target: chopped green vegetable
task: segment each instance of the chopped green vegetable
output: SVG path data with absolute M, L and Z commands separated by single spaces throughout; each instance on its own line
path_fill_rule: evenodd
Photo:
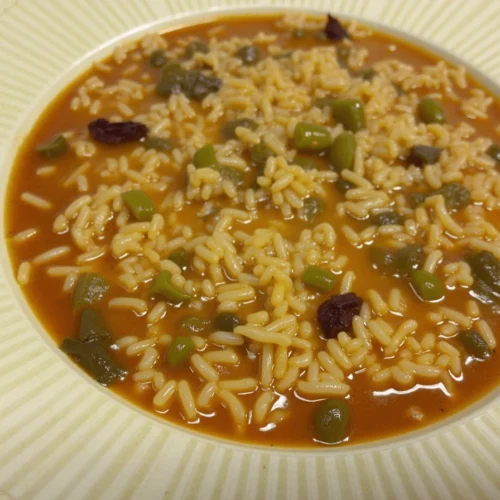
M 151 295 L 160 295 L 174 303 L 179 303 L 188 301 L 191 299 L 191 295 L 176 287 L 172 282 L 172 273 L 168 271 L 163 270 L 154 278 L 149 291 Z
M 160 152 L 168 152 L 172 150 L 175 146 L 172 140 L 168 138 L 164 138 L 151 136 L 149 136 L 144 139 L 143 144 L 146 149 L 154 149 Z
M 197 150 L 193 158 L 193 163 L 196 168 L 210 168 L 218 170 L 219 169 L 219 165 L 213 144 L 207 144 Z
M 51 159 L 59 157 L 66 153 L 69 147 L 68 143 L 63 135 L 58 135 L 47 142 L 40 145 L 36 146 L 36 151 L 40 153 L 45 159 Z
M 179 63 L 167 63 L 162 67 L 159 80 L 156 87 L 156 92 L 159 96 L 168 97 L 173 94 L 182 93 L 187 97 L 199 101 L 203 99 L 209 94 L 218 91 L 222 85 L 222 81 L 216 77 L 195 69 L 185 70 Z
M 300 150 L 320 151 L 330 147 L 332 143 L 332 138 L 330 132 L 325 128 L 321 126 L 304 122 L 299 122 L 295 127 L 294 137 L 295 141 L 295 147 Z
M 229 312 L 224 312 L 217 315 L 214 322 L 214 328 L 217 330 L 232 332 L 235 328 L 241 324 L 241 320 L 236 314 Z
M 327 444 L 334 444 L 343 441 L 347 435 L 347 431 L 350 418 L 350 411 L 349 407 L 344 400 L 327 399 L 318 405 L 314 413 L 314 426 L 316 439 L 321 442 Z
M 430 164 L 435 164 L 439 160 L 441 153 L 441 148 L 423 145 L 415 145 L 410 149 L 410 153 L 408 157 L 408 161 L 414 165 L 420 167 Z
M 73 296 L 73 308 L 77 310 L 89 306 L 93 305 L 98 302 L 101 301 L 109 289 L 109 285 L 103 277 L 97 274 L 91 273 L 83 273 L 80 277 L 76 284 Z
M 400 225 L 404 224 L 404 217 L 400 214 L 394 211 L 386 211 L 371 216 L 370 221 L 374 224 L 378 226 L 389 225 Z
M 179 63 L 167 63 L 162 68 L 159 80 L 156 87 L 156 92 L 159 96 L 166 97 L 170 96 L 170 95 L 182 92 L 185 78 L 185 71 Z
M 208 53 L 209 49 L 207 43 L 201 40 L 194 40 L 189 43 L 186 48 L 185 53 L 185 57 L 186 59 L 190 59 L 197 53 Z
M 354 99 L 337 99 L 332 104 L 332 109 L 335 120 L 343 125 L 345 129 L 352 132 L 356 132 L 364 128 L 365 128 L 365 120 L 364 107 L 361 101 Z
M 185 271 L 188 267 L 189 263 L 189 259 L 187 251 L 183 249 L 179 249 L 171 253 L 168 257 L 168 259 L 172 261 L 179 266 L 179 268 L 183 271 Z
M 320 214 L 324 211 L 325 205 L 325 200 L 314 197 L 310 197 L 304 200 L 303 211 L 303 217 L 308 223 L 313 223 Z
M 498 144 L 493 144 L 486 150 L 486 154 L 488 155 L 498 163 L 500 163 L 500 145 Z
M 198 317 L 200 316 L 187 316 L 182 319 L 181 324 L 181 328 L 190 332 L 194 334 L 203 332 L 207 330 L 211 323 L 209 319 Z
M 332 107 L 335 101 L 337 101 L 337 98 L 333 97 L 322 97 L 324 98 L 319 98 L 314 101 L 314 106 L 321 108 L 330 107 Z
M 334 138 L 332 145 L 329 152 L 329 159 L 331 164 L 337 172 L 341 172 L 344 169 L 352 169 L 354 162 L 356 147 L 357 146 L 355 136 L 349 132 L 343 132 Z
M 269 148 L 262 142 L 255 144 L 251 147 L 250 152 L 251 162 L 253 166 L 264 166 L 266 163 L 269 157 L 275 156 L 274 152 Z
M 153 216 L 156 212 L 153 202 L 146 193 L 140 190 L 132 190 L 122 194 L 123 199 L 137 221 L 151 221 Z
M 469 354 L 478 359 L 484 360 L 490 357 L 491 354 L 487 344 L 481 336 L 476 331 L 472 330 L 468 330 L 466 331 L 460 331 L 456 338 L 461 343 Z
M 336 281 L 336 276 L 330 272 L 326 270 L 320 268 L 316 266 L 308 266 L 304 271 L 302 275 L 302 281 L 307 285 L 317 289 L 322 292 L 330 291 L 333 287 Z
M 313 158 L 307 157 L 309 156 L 296 155 L 294 158 L 292 163 L 301 167 L 305 170 L 311 170 L 315 169 L 317 170 L 321 170 L 321 165 L 319 161 Z
M 412 270 L 410 276 L 413 289 L 420 298 L 425 301 L 435 301 L 441 299 L 444 295 L 444 288 L 440 280 L 436 276 L 429 272 L 424 270 Z
M 477 253 L 469 256 L 465 259 L 470 266 L 475 282 L 478 280 L 482 281 L 486 285 L 487 285 L 493 294 L 500 295 L 500 262 L 490 251 L 481 251 Z
M 419 268 L 421 264 L 422 256 L 422 247 L 416 244 L 411 244 L 407 246 L 398 250 L 395 254 L 395 260 L 394 260 L 396 271 L 401 275 L 409 275 L 411 271 Z
M 242 118 L 238 119 L 232 120 L 223 124 L 220 129 L 220 132 L 223 138 L 228 139 L 233 139 L 237 138 L 235 131 L 237 127 L 243 127 L 249 129 L 253 131 L 257 129 L 258 125 L 255 121 L 249 118 Z
M 92 309 L 87 309 L 82 312 L 78 336 L 78 339 L 83 342 L 90 342 L 94 341 L 104 343 L 108 343 L 111 339 L 112 335 L 105 323 L 103 315 L 100 311 Z
M 110 385 L 114 383 L 125 379 L 127 375 L 127 371 L 121 367 L 101 343 L 97 342 L 84 342 L 70 338 L 65 338 L 61 345 L 61 350 L 67 354 L 75 358 L 94 379 L 99 383 L 103 385 Z
M 256 64 L 259 58 L 259 50 L 255 45 L 246 46 L 241 48 L 237 51 L 235 55 L 242 61 L 244 65 L 252 65 Z
M 173 341 L 169 346 L 165 358 L 166 362 L 171 368 L 176 368 L 186 363 L 190 355 L 195 348 L 193 340 L 190 337 L 178 336 L 173 339 Z
M 157 68 L 161 67 L 166 63 L 167 59 L 166 55 L 164 51 L 160 49 L 153 51 L 150 55 L 149 60 L 149 64 L 153 67 L 157 67 Z
M 431 194 L 440 194 L 444 197 L 446 205 L 448 209 L 459 209 L 463 208 L 469 204 L 470 200 L 470 193 L 468 189 L 464 186 L 460 184 L 452 182 L 444 185 L 439 189 Z
M 335 183 L 335 187 L 336 187 L 338 191 L 344 194 L 349 190 L 354 188 L 355 186 L 351 183 L 342 178 L 339 178 Z
M 444 123 L 446 119 L 445 115 L 440 103 L 428 97 L 423 97 L 419 103 L 418 108 L 418 113 L 420 118 L 423 122 L 427 124 L 434 123 Z
M 416 208 L 420 204 L 424 203 L 428 195 L 424 193 L 410 193 L 408 196 L 409 203 L 412 208 Z
M 368 67 L 369 68 L 362 68 L 354 75 L 356 76 L 363 79 L 364 80 L 370 81 L 377 75 L 376 71 L 372 68 Z
M 389 251 L 376 246 L 369 246 L 369 256 L 372 263 L 375 268 L 383 273 L 389 273 L 393 271 L 394 265 L 394 257 L 393 253 Z

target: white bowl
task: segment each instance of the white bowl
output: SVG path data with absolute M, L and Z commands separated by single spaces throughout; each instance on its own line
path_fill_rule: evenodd
M 60 351 L 35 318 L 16 283 L 3 239 L 0 252 L 0 460 L 0 499 L 7 498 L 173 498 L 334 498 L 341 493 L 343 498 L 467 497 L 500 498 L 500 388 L 458 414 L 417 432 L 371 443 L 339 448 L 275 449 L 240 444 L 186 431 L 132 405 L 92 381 Z M 298 0 L 271 2 L 275 7 L 261 6 L 266 2 L 248 1 L 187 2 L 183 5 L 138 0 L 95 2 L 33 1 L 27 3 L 11 1 L 0 7 L 1 35 L 4 43 L 0 55 L 0 135 L 1 170 L 0 197 L 4 200 L 8 175 L 17 149 L 41 112 L 54 97 L 93 62 L 107 56 L 116 44 L 151 31 L 162 31 L 226 13 L 264 13 L 276 10 L 276 6 L 328 10 L 348 17 L 353 16 L 377 28 L 413 42 L 465 66 L 482 83 L 500 96 L 500 32 L 495 25 L 500 16 L 500 2 L 467 0 L 459 5 L 443 0 L 418 2 L 376 1 L 327 2 Z

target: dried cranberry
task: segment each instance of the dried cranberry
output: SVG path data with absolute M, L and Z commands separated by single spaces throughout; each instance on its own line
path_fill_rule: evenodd
M 88 128 L 91 136 L 95 141 L 111 145 L 129 142 L 136 141 L 144 137 L 148 134 L 148 127 L 142 123 L 130 121 L 124 122 L 112 123 L 102 117 L 89 123 Z
M 359 315 L 363 300 L 354 293 L 346 293 L 348 294 L 335 295 L 320 305 L 318 309 L 318 320 L 327 338 L 336 338 L 340 332 L 350 330 L 354 316 Z
M 328 14 L 327 21 L 324 32 L 327 37 L 328 38 L 335 41 L 340 41 L 346 38 L 350 38 L 347 32 L 338 20 L 332 16 Z

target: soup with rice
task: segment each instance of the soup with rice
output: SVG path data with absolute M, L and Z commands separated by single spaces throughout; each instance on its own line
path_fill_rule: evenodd
M 500 286 L 500 235 L 497 228 L 500 190 L 497 101 L 460 68 L 402 41 L 355 23 L 294 14 L 285 16 L 221 19 L 124 44 L 65 90 L 42 115 L 19 152 L 10 181 L 6 205 L 7 241 L 18 280 L 35 314 L 62 349 L 100 383 L 164 419 L 228 438 L 273 445 L 294 445 L 357 443 L 398 434 L 433 423 L 471 404 L 498 384 L 500 370 L 496 348 Z

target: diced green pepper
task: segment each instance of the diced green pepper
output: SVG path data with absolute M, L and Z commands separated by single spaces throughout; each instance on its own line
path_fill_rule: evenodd
M 417 295 L 424 301 L 435 301 L 441 299 L 444 295 L 444 287 L 438 277 L 427 271 L 417 269 L 410 272 L 412 286 Z
M 189 43 L 186 48 L 185 53 L 185 57 L 186 59 L 190 59 L 197 53 L 208 53 L 209 49 L 208 45 L 202 40 L 194 40 Z
M 481 251 L 477 253 L 469 256 L 465 259 L 470 267 L 475 281 L 478 280 L 483 281 L 491 290 L 495 294 L 500 294 L 500 262 L 490 251 Z
M 370 221 L 374 224 L 378 226 L 389 225 L 400 225 L 404 224 L 404 217 L 400 214 L 394 211 L 385 211 L 374 215 L 370 216 Z
M 333 287 L 336 281 L 336 276 L 329 271 L 320 268 L 316 266 L 308 266 L 305 270 L 302 275 L 302 281 L 307 285 L 317 289 L 322 292 L 330 291 Z
M 186 363 L 188 359 L 195 347 L 193 341 L 190 337 L 178 336 L 173 339 L 173 341 L 169 346 L 166 355 L 165 359 L 167 364 L 172 368 L 176 368 Z
M 303 211 L 303 218 L 309 223 L 313 223 L 320 214 L 324 211 L 325 205 L 325 200 L 314 197 L 310 197 L 304 200 Z
M 112 336 L 110 331 L 106 325 L 102 314 L 100 311 L 92 309 L 87 309 L 82 312 L 78 336 L 78 339 L 83 342 L 92 342 L 94 341 L 103 343 L 107 343 L 111 340 Z
M 91 273 L 83 273 L 77 281 L 73 295 L 73 308 L 76 310 L 89 306 L 91 306 L 102 300 L 109 289 L 109 285 L 103 277 L 97 274 Z
M 370 81 L 377 75 L 376 71 L 372 68 L 368 67 L 369 68 L 362 68 L 358 71 L 356 72 L 355 76 L 356 76 L 363 79 L 364 80 Z
M 160 49 L 154 51 L 150 54 L 149 63 L 152 67 L 156 67 L 157 68 L 161 67 L 166 63 L 167 59 L 166 55 L 164 51 Z
M 255 144 L 251 147 L 250 152 L 251 162 L 253 166 L 259 166 L 257 167 L 264 166 L 266 163 L 268 158 L 275 156 L 274 152 L 269 148 L 262 142 Z
M 422 256 L 422 247 L 416 244 L 412 244 L 400 249 L 396 252 L 394 261 L 396 270 L 400 275 L 409 275 L 411 271 L 419 268 L 421 264 Z
M 207 144 L 197 150 L 193 158 L 193 163 L 196 168 L 210 168 L 218 170 L 219 168 L 219 164 L 217 160 L 215 150 L 213 144 Z
M 235 132 L 236 128 L 241 127 L 252 130 L 252 131 L 256 130 L 258 126 L 256 122 L 249 118 L 241 118 L 226 122 L 220 127 L 220 131 L 221 135 L 224 139 L 234 139 L 237 137 Z
M 143 144 L 146 149 L 154 149 L 160 152 L 168 152 L 172 150 L 175 146 L 174 142 L 171 139 L 151 136 L 148 136 L 144 139 Z
M 355 136 L 349 132 L 343 132 L 335 137 L 329 152 L 329 159 L 331 164 L 337 172 L 341 172 L 344 169 L 352 169 L 354 162 L 356 147 L 357 146 Z
M 347 435 L 347 431 L 350 419 L 350 408 L 344 400 L 328 399 L 318 405 L 314 413 L 314 427 L 316 439 L 321 442 L 327 444 L 334 444 L 343 441 Z
M 235 328 L 241 324 L 241 320 L 236 314 L 229 312 L 224 312 L 219 314 L 218 314 L 214 321 L 214 328 L 217 330 L 232 332 Z
M 332 109 L 335 120 L 343 125 L 345 129 L 352 132 L 356 132 L 364 128 L 365 128 L 365 120 L 364 107 L 361 101 L 354 99 L 337 99 L 332 104 Z
M 181 328 L 190 332 L 194 334 L 203 332 L 207 330 L 211 323 L 209 319 L 198 317 L 200 316 L 185 316 L 181 321 Z
M 122 194 L 123 199 L 137 221 L 151 221 L 153 216 L 156 212 L 153 202 L 146 193 L 140 190 L 132 190 Z
M 336 100 L 337 102 L 337 98 L 333 97 L 322 97 L 324 98 L 319 98 L 314 101 L 314 106 L 321 108 L 332 107 L 335 102 Z
M 410 153 L 408 157 L 408 161 L 412 164 L 418 167 L 422 167 L 429 164 L 435 164 L 439 160 L 441 153 L 441 148 L 434 147 L 425 145 L 415 145 L 410 149 Z
M 472 330 L 462 331 L 456 337 L 459 342 L 460 341 L 468 353 L 469 354 L 478 359 L 484 360 L 490 357 L 491 354 L 487 344 L 484 340 L 476 331 Z
M 189 257 L 187 251 L 183 249 L 179 249 L 171 253 L 168 257 L 168 259 L 174 262 L 174 263 L 178 265 L 181 270 L 184 271 L 188 268 L 189 262 Z
M 253 65 L 257 63 L 259 58 L 259 49 L 253 45 L 245 46 L 241 48 L 237 51 L 235 55 L 242 61 L 244 65 Z
M 59 157 L 66 153 L 69 147 L 68 143 L 63 135 L 58 135 L 47 142 L 37 146 L 36 151 L 40 153 L 45 159 L 51 159 Z
M 174 303 L 179 303 L 188 301 L 191 299 L 191 295 L 174 286 L 172 282 L 172 273 L 166 270 L 163 270 L 154 278 L 149 291 L 150 295 L 160 295 Z
M 393 271 L 394 267 L 394 255 L 389 251 L 376 246 L 369 246 L 369 256 L 372 263 L 374 267 L 378 270 L 383 273 L 389 273 Z
M 460 184 L 452 182 L 444 185 L 439 189 L 432 193 L 436 195 L 439 194 L 443 195 L 446 205 L 448 209 L 459 209 L 463 208 L 469 204 L 470 200 L 470 193 L 468 189 L 464 186 Z
M 408 196 L 408 200 L 411 207 L 414 208 L 423 203 L 424 203 L 428 195 L 424 193 L 418 193 L 414 192 L 416 193 L 410 193 Z
M 166 97 L 170 96 L 170 95 L 182 92 L 185 81 L 185 70 L 177 63 L 167 63 L 162 67 L 159 80 L 156 87 L 156 92 L 159 96 Z
M 303 122 L 300 122 L 296 125 L 294 134 L 295 146 L 297 149 L 301 150 L 320 151 L 326 149 L 332 145 L 332 138 L 330 132 L 325 128 L 315 124 Z
M 294 38 L 301 39 L 305 37 L 305 32 L 304 30 L 299 28 L 294 28 L 296 29 L 292 30 L 292 35 Z
M 418 106 L 418 113 L 420 118 L 423 122 L 427 124 L 434 123 L 444 123 L 446 119 L 445 115 L 440 103 L 429 97 L 423 97 Z
M 94 379 L 99 383 L 103 385 L 110 385 L 116 382 L 124 380 L 127 375 L 127 371 L 115 360 L 104 346 L 98 342 L 84 342 L 70 338 L 65 338 L 61 345 L 61 350 L 67 354 L 75 358 Z

